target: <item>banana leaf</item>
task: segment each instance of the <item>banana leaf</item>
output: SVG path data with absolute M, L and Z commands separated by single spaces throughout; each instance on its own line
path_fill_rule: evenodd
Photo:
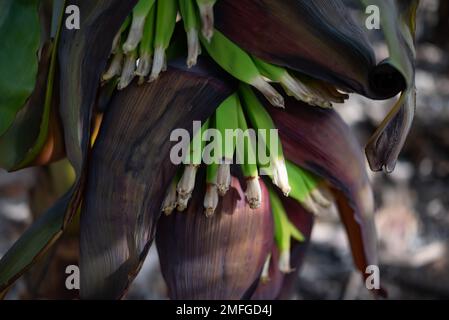
M 403 89 L 402 77 L 396 69 L 390 66 L 376 66 L 376 60 L 372 47 L 366 39 L 364 25 L 354 19 L 343 0 L 285 0 L 281 1 L 275 0 L 222 0 L 217 2 L 215 10 L 217 29 L 248 52 L 263 60 L 301 72 L 305 74 L 331 83 L 348 91 L 353 91 L 371 98 L 382 99 L 394 96 Z M 397 81 L 390 81 L 386 86 L 388 78 Z
M 175 212 L 169 216 L 162 216 L 158 224 L 156 242 L 160 258 L 162 273 L 168 287 L 168 294 L 171 299 L 190 299 L 225 300 L 246 299 L 250 298 L 255 289 L 266 258 L 270 251 L 274 241 L 273 226 L 273 219 L 271 211 L 268 192 L 261 180 L 263 202 L 259 209 L 250 209 L 241 185 L 238 179 L 233 177 L 229 191 L 220 200 L 214 216 L 207 218 L 204 213 L 203 201 L 205 186 L 205 175 L 201 174 L 188 208 L 186 212 Z
M 111 49 L 113 38 L 125 19 L 131 11 L 137 0 L 126 1 L 110 0 L 87 1 L 77 0 L 70 3 L 79 7 L 81 14 L 80 24 L 82 28 L 78 31 L 69 30 L 65 28 L 62 29 L 59 50 L 60 74 L 60 114 L 63 123 L 67 156 L 79 177 L 82 170 L 90 140 L 90 126 L 95 99 L 100 82 L 100 77 L 105 68 Z
M 36 82 L 38 67 L 38 51 L 40 43 L 40 27 L 38 9 L 39 0 L 3 0 L 0 4 L 0 40 L 1 44 L 0 57 L 0 136 L 6 132 L 13 122 L 17 113 L 24 107 L 25 103 L 32 93 Z
M 43 255 L 48 248 L 59 238 L 65 225 L 64 218 L 65 212 L 71 197 L 71 191 L 58 201 L 58 202 L 36 221 L 32 225 L 7 252 L 0 261 L 0 296 L 6 293 L 8 289 L 33 263 Z
M 400 97 L 369 141 L 366 148 L 366 153 L 370 167 L 375 171 L 379 171 L 383 169 L 388 172 L 393 172 L 399 154 L 405 143 L 406 138 L 410 130 L 412 123 L 416 106 L 415 71 L 415 49 L 414 45 L 415 25 L 415 17 L 419 0 L 401 1 L 360 0 L 366 4 L 372 4 L 377 5 L 380 9 L 382 30 L 391 56 L 383 63 L 394 68 L 399 71 L 404 79 L 406 86 L 403 90 Z
M 45 93 L 47 85 L 48 72 L 51 59 L 51 44 L 47 44 L 42 48 L 41 59 L 39 65 L 39 70 L 35 88 L 32 94 L 22 109 L 18 113 L 13 123 L 0 138 L 0 167 L 11 170 L 22 161 L 34 144 L 37 136 L 39 136 L 41 121 L 44 111 L 45 97 Z
M 110 52 L 113 36 L 119 29 L 122 22 L 131 11 L 136 1 L 102 0 L 104 1 L 72 1 L 72 4 L 78 5 L 82 13 L 81 18 L 82 28 L 77 31 L 69 30 L 62 28 L 58 54 L 60 74 L 60 115 L 64 126 L 65 142 L 69 159 L 76 172 L 76 181 L 71 190 L 52 208 L 30 227 L 0 261 L 0 296 L 3 296 L 12 283 L 32 265 L 59 237 L 79 207 L 84 188 L 84 167 L 88 149 L 90 136 L 90 120 L 101 73 L 105 65 Z M 47 226 L 48 221 L 52 222 Z
M 62 18 L 62 11 L 57 13 L 53 20 L 57 20 L 57 33 L 51 37 L 50 32 L 44 30 L 49 27 L 45 20 L 49 20 L 48 8 L 42 5 L 40 10 L 41 24 L 43 29 L 42 36 L 44 43 L 41 50 L 36 84 L 32 94 L 24 107 L 20 110 L 11 126 L 0 139 L 0 166 L 8 170 L 18 170 L 31 165 L 42 165 L 60 159 L 64 156 L 64 148 L 62 136 L 62 131 L 57 110 L 58 100 L 57 53 L 57 49 Z
M 214 73 L 214 65 L 201 59 L 196 67 L 188 70 L 183 59 L 169 63 L 168 71 L 163 73 L 156 82 L 138 87 L 134 81 L 126 90 L 117 93 L 112 99 L 104 116 L 102 125 L 91 155 L 87 184 L 81 217 L 80 246 L 81 299 L 118 299 L 126 292 L 127 288 L 139 270 L 154 237 L 157 222 L 161 213 L 161 205 L 167 189 L 177 169 L 170 160 L 170 133 L 177 128 L 185 128 L 191 132 L 194 120 L 205 121 L 220 103 L 236 89 L 224 82 L 225 75 Z

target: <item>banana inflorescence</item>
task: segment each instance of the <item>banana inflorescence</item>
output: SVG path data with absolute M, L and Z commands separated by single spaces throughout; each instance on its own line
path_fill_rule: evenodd
M 182 212 L 188 207 L 194 189 L 197 176 L 206 177 L 206 187 L 203 201 L 204 213 L 208 218 L 213 216 L 222 197 L 228 192 L 233 174 L 241 174 L 246 184 L 245 197 L 251 210 L 259 208 L 263 201 L 270 201 L 275 225 L 275 239 L 280 253 L 279 268 L 282 272 L 290 272 L 290 239 L 303 240 L 302 234 L 290 221 L 283 206 L 283 197 L 289 197 L 297 201 L 308 211 L 316 214 L 331 204 L 322 191 L 325 186 L 319 178 L 285 159 L 275 125 L 260 99 L 266 98 L 273 106 L 284 107 L 284 97 L 277 88 L 282 88 L 285 93 L 312 106 L 329 108 L 333 102 L 340 103 L 349 97 L 330 84 L 264 61 L 251 55 L 214 28 L 214 0 L 140 0 L 129 17 L 125 21 L 113 41 L 109 66 L 101 81 L 116 84 L 119 90 L 126 88 L 137 75 L 139 84 L 155 81 L 166 67 L 168 51 L 175 51 L 179 54 L 179 43 L 170 43 L 180 16 L 186 36 L 187 67 L 193 67 L 202 51 L 241 83 L 238 90 L 227 98 L 193 136 L 182 165 L 168 188 L 161 210 L 167 216 L 175 211 Z M 271 184 L 266 182 L 269 188 L 269 199 L 262 199 L 261 174 L 270 178 Z M 204 166 L 205 175 L 197 175 Z M 273 257 L 267 257 L 266 267 Z
M 282 197 L 289 197 L 297 201 L 309 212 L 317 214 L 332 203 L 321 191 L 326 188 L 320 178 L 284 158 L 281 142 L 273 122 L 270 116 L 251 87 L 242 83 L 237 91 L 222 102 L 213 115 L 202 126 L 200 131 L 194 134 L 188 149 L 182 174 L 177 174 L 170 185 L 161 210 L 166 214 L 171 214 L 175 207 L 180 212 L 185 210 L 194 189 L 196 176 L 202 166 L 206 166 L 206 188 L 203 202 L 204 213 L 208 218 L 213 216 L 221 198 L 228 192 L 233 172 L 230 168 L 236 163 L 235 168 L 239 169 L 246 183 L 245 197 L 250 209 L 258 209 L 263 201 L 270 201 L 274 220 L 276 242 L 280 251 L 279 268 L 282 272 L 290 272 L 290 243 L 292 238 L 298 241 L 304 240 L 301 233 L 289 219 L 282 204 Z M 270 199 L 262 199 L 259 174 L 263 172 L 270 179 L 272 186 L 268 183 Z

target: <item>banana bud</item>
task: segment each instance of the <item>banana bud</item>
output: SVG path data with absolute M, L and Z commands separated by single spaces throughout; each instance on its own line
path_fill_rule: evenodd
M 215 18 L 216 29 L 247 52 L 267 62 L 293 70 L 330 82 L 339 87 L 347 89 L 375 99 L 384 99 L 395 96 L 402 90 L 400 86 L 385 86 L 392 75 L 401 74 L 396 67 L 388 73 L 381 72 L 376 65 L 375 55 L 371 44 L 367 41 L 366 30 L 361 28 L 361 24 L 356 22 L 345 2 L 341 0 L 325 1 L 302 1 L 242 0 L 238 1 L 230 0 L 221 0 L 216 3 Z M 388 34 L 397 34 L 396 30 L 392 31 Z
M 237 178 L 232 178 L 230 189 L 221 200 L 213 219 L 209 219 L 203 215 L 202 195 L 204 188 L 204 179 L 198 180 L 200 185 L 194 192 L 186 214 L 177 214 L 160 218 L 156 234 L 156 243 L 160 259 L 161 270 L 168 287 L 168 295 L 170 299 L 223 299 L 227 300 L 251 298 L 274 242 L 273 227 L 273 219 L 269 201 L 265 201 L 260 208 L 255 211 L 250 209 L 243 193 L 242 186 Z M 262 184 L 262 194 L 268 199 L 267 189 Z

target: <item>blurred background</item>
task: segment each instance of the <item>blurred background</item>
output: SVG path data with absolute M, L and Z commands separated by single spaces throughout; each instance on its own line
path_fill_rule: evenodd
M 381 281 L 392 299 L 432 299 L 449 298 L 449 30 L 449 0 L 422 0 L 417 23 L 417 107 L 415 120 L 411 132 L 394 173 L 387 175 L 383 173 L 371 173 L 377 207 L 376 222 L 380 244 Z M 292 299 L 367 299 L 371 298 L 354 268 L 345 233 L 335 210 L 331 208 L 318 217 L 312 235 L 312 239 Z M 66 187 L 65 182 L 70 180 L 70 172 L 66 170 L 68 164 L 61 162 L 50 168 L 33 168 L 14 173 L 7 173 L 0 170 L 0 256 L 4 254 L 7 250 L 40 212 L 53 203 Z M 69 231 L 53 249 L 14 286 L 8 295 L 8 299 L 29 298 L 75 298 L 76 292 L 65 290 L 65 266 L 76 263 L 78 256 L 76 232 Z M 353 95 L 347 103 L 335 107 L 355 132 L 362 147 L 395 100 L 379 102 L 372 101 Z M 141 272 L 129 292 L 128 299 L 166 299 L 166 290 L 160 273 L 156 250 L 152 248 Z M 387 49 L 380 41 L 376 46 L 378 56 L 386 56 Z M 66 172 L 66 176 L 62 177 L 60 172 Z

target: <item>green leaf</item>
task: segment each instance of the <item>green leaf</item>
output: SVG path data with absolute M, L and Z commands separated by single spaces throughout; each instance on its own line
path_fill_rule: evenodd
M 63 230 L 65 213 L 73 192 L 69 192 L 63 197 L 51 208 L 36 221 L 33 224 L 19 239 L 8 252 L 4 255 L 0 261 L 0 295 L 1 297 L 13 282 L 25 272 L 27 268 L 31 266 L 37 257 L 42 253 L 59 237 Z
M 53 14 L 52 31 L 52 37 L 54 37 L 52 50 L 47 80 L 47 84 L 45 90 L 45 101 L 39 133 L 33 146 L 27 153 L 25 157 L 15 168 L 16 169 L 23 168 L 31 164 L 36 157 L 37 157 L 44 146 L 48 136 L 49 130 L 50 116 L 54 95 L 53 97 L 53 92 L 56 73 L 57 57 L 57 52 L 62 24 L 63 16 L 63 12 L 64 0 L 63 3 L 56 2 Z M 53 35 L 53 30 L 56 18 L 58 20 L 56 34 Z
M 33 164 L 35 159 L 38 157 L 46 143 L 49 136 L 49 130 L 52 112 L 56 112 L 55 107 L 54 84 L 56 75 L 57 55 L 57 51 L 61 22 L 62 24 L 63 11 L 59 10 L 57 19 L 59 28 L 56 33 L 54 39 L 44 44 L 41 51 L 35 88 L 33 92 L 23 108 L 18 112 L 13 123 L 3 136 L 0 137 L 0 166 L 8 170 L 18 170 Z
M 40 27 L 38 13 L 39 0 L 3 0 L 0 6 L 0 41 L 1 45 L 0 56 L 0 135 L 4 134 L 6 130 L 10 127 L 18 111 L 24 106 L 26 101 L 33 91 L 35 85 L 38 66 L 38 58 L 37 54 L 40 43 Z
M 10 171 L 21 162 L 37 140 L 44 111 L 45 94 L 47 82 L 47 78 L 50 61 L 51 51 L 51 45 L 44 45 L 41 55 L 41 60 L 39 64 L 39 70 L 36 82 L 35 89 L 23 108 L 18 112 L 14 121 L 7 131 L 0 137 L 0 167 Z

